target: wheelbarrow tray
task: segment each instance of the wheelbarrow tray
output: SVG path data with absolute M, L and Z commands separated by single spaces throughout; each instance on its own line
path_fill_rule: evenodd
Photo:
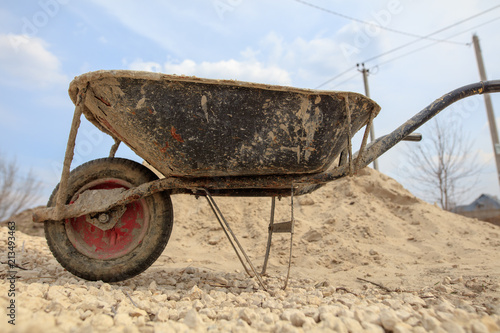
M 351 127 L 351 136 L 366 124 L 371 114 L 377 115 L 381 107 L 361 94 L 346 92 L 317 91 L 236 81 L 215 80 L 137 71 L 118 70 L 92 72 L 76 77 L 70 84 L 69 95 L 76 104 L 78 92 L 87 89 L 83 110 L 86 118 L 102 131 L 123 142 L 165 176 L 196 177 L 281 175 L 291 174 L 309 174 L 324 172 L 347 145 L 349 123 Z

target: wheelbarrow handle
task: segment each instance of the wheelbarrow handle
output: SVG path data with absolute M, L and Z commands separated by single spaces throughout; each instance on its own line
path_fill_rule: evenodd
M 356 171 L 367 166 L 398 143 L 406 138 L 410 135 L 417 129 L 444 109 L 454 103 L 464 98 L 480 94 L 500 92 L 500 80 L 493 80 L 491 81 L 483 81 L 458 88 L 444 95 L 436 100 L 389 134 L 378 138 L 373 142 L 366 146 L 365 150 L 356 152 L 353 157 L 353 161 L 356 161 Z M 348 165 L 343 165 L 327 171 L 323 173 L 308 177 L 310 182 L 328 182 L 345 176 L 349 173 L 349 169 Z M 356 158 L 361 154 L 360 159 Z
M 363 155 L 361 164 L 365 166 L 370 164 L 374 160 L 386 152 L 436 115 L 450 105 L 464 98 L 479 94 L 500 92 L 500 80 L 494 80 L 490 81 L 483 81 L 458 88 L 444 95 L 436 100 L 414 116 L 396 129 L 391 133 L 385 136 L 379 138 L 366 148 L 366 152 Z

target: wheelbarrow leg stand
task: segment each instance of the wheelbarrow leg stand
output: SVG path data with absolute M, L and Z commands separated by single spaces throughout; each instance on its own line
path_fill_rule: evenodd
M 249 257 L 245 252 L 241 244 L 238 240 L 236 236 L 231 229 L 225 218 L 215 202 L 215 201 L 208 191 L 203 188 L 201 190 L 206 193 L 206 198 L 220 225 L 227 237 L 238 257 L 240 261 L 246 272 L 250 277 L 255 276 L 263 289 L 267 291 L 266 285 L 264 283 L 261 277 L 257 272 Z M 245 259 L 254 274 L 252 275 L 245 264 L 239 252 L 240 250 Z
M 281 233 L 290 232 L 290 250 L 287 273 L 285 283 L 283 289 L 286 289 L 288 282 L 290 273 L 291 265 L 293 241 L 294 226 L 293 199 L 293 186 L 292 184 L 291 195 L 291 220 L 286 222 L 274 223 L 275 207 L 275 196 L 272 197 L 271 217 L 270 219 L 268 239 L 263 267 L 260 274 L 256 271 L 255 267 L 241 245 L 236 236 L 233 232 L 209 191 L 203 188 L 199 189 L 204 192 L 207 200 L 212 210 L 231 245 L 246 272 L 250 277 L 255 276 L 263 289 L 267 291 L 267 289 L 261 277 L 261 275 L 265 274 L 269 257 L 273 233 Z M 243 256 L 250 267 L 253 275 L 250 272 L 242 257 Z
M 276 197 L 272 196 L 270 223 L 268 229 L 268 238 L 265 256 L 261 274 L 264 275 L 266 272 L 271 246 L 273 233 L 290 233 L 290 250 L 288 264 L 287 274 L 285 282 L 283 289 L 286 289 L 288 283 L 291 265 L 293 243 L 294 225 L 295 222 L 294 217 L 293 190 L 293 187 L 292 185 L 291 196 L 291 220 L 286 222 L 274 223 L 275 213 L 275 203 Z

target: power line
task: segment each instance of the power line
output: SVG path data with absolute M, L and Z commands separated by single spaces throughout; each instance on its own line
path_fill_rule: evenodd
M 493 7 L 464 19 L 456 22 L 450 25 L 443 28 L 437 30 L 425 36 L 422 36 L 415 40 L 404 44 L 375 56 L 367 59 L 362 62 L 363 63 L 369 62 L 397 51 L 407 47 L 420 41 L 436 34 L 444 31 L 468 21 L 491 11 L 499 7 L 500 5 L 497 5 Z M 421 48 L 405 54 L 401 56 L 394 58 L 394 60 L 421 50 L 434 45 L 441 42 L 445 42 L 450 39 L 456 36 L 476 28 L 490 23 L 498 19 L 498 17 L 494 19 L 483 23 L 458 34 L 449 37 L 443 40 L 431 39 L 436 42 Z M 317 89 L 333 81 L 346 74 L 351 70 L 357 68 L 354 66 L 326 81 L 317 87 L 315 88 Z M 294 0 L 314 7 L 317 7 L 301 0 Z M 464 46 L 470 45 L 470 42 L 465 44 L 459 44 Z M 318 8 L 322 10 L 319 6 Z
M 377 66 L 381 66 L 399 59 L 404 57 L 415 53 L 438 44 L 440 42 L 433 42 L 417 49 L 411 51 L 403 54 L 396 57 L 377 64 Z M 493 22 L 500 19 L 500 17 L 497 17 L 493 19 L 468 29 L 461 32 L 448 37 L 449 38 L 453 38 L 457 36 L 478 28 L 485 25 Z
M 351 76 L 343 81 L 338 83 L 334 86 L 330 88 L 332 90 L 342 85 L 358 76 L 358 73 L 356 72 L 355 71 L 354 75 Z
M 356 66 L 354 66 L 350 68 L 341 73 L 330 79 L 326 81 L 318 86 L 314 88 L 317 89 L 335 80 L 351 71 L 351 70 L 356 68 Z
M 390 63 L 406 56 L 416 53 L 433 46 L 440 42 L 433 42 L 421 47 L 393 58 L 377 64 L 375 67 L 379 67 L 386 64 Z M 493 19 L 467 29 L 460 32 L 447 37 L 447 39 L 453 38 L 455 37 L 471 31 L 480 27 L 491 23 L 495 21 L 500 20 L 500 16 Z M 351 80 L 356 77 L 359 73 L 355 73 L 354 75 L 330 88 L 333 89 Z
M 304 5 L 311 7 L 327 13 L 331 14 L 353 21 L 364 24 L 365 25 L 374 26 L 384 30 L 403 35 L 422 39 L 426 39 L 435 41 L 444 42 L 461 45 L 465 44 L 464 43 L 449 41 L 442 40 L 419 35 L 403 31 L 390 28 L 373 22 L 369 22 L 365 21 L 337 12 L 318 6 L 302 0 L 293 0 Z M 496 6 L 500 8 L 500 5 Z
M 395 48 L 378 55 L 370 58 L 363 62 L 368 62 L 379 58 L 386 55 L 394 52 L 411 45 L 429 37 L 449 29 L 470 20 L 484 14 L 489 12 L 499 7 L 500 7 L 500 4 L 489 9 L 476 14 L 445 27 L 431 33 L 416 40 L 406 43 Z M 436 43 L 444 41 L 454 37 L 449 37 L 444 40 L 436 40 Z M 460 45 L 470 45 L 468 43 Z

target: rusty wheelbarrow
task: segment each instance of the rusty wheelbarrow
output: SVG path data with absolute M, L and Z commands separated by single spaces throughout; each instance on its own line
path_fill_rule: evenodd
M 66 152 L 60 184 L 55 189 L 46 208 L 37 209 L 33 215 L 34 222 L 45 222 L 45 234 L 51 251 L 62 266 L 75 275 L 90 280 L 119 281 L 135 276 L 149 267 L 162 253 L 169 239 L 173 223 L 173 211 L 170 195 L 185 193 L 206 197 L 213 211 L 247 272 L 255 277 L 265 289 L 261 276 L 265 272 L 273 233 L 288 231 L 293 238 L 293 197 L 310 193 L 328 182 L 349 175 L 366 166 L 396 144 L 408 137 L 419 127 L 446 107 L 462 98 L 476 94 L 500 92 L 500 81 L 480 82 L 457 89 L 440 98 L 391 133 L 367 145 L 367 140 L 373 119 L 381 109 L 375 102 L 357 93 L 310 90 L 233 81 L 205 79 L 145 72 L 119 70 L 91 72 L 75 78 L 70 85 L 69 94 L 76 106 Z M 257 272 L 212 197 L 223 196 L 267 196 L 272 198 L 268 243 L 262 271 Z M 88 162 L 69 172 L 82 112 L 92 124 L 115 139 L 109 157 Z M 114 157 L 120 141 L 124 143 L 165 177 L 160 179 L 150 169 L 136 162 Z M 291 221 L 274 224 L 275 197 L 292 197 Z M 365 126 L 364 134 L 359 152 L 352 153 L 352 136 Z

